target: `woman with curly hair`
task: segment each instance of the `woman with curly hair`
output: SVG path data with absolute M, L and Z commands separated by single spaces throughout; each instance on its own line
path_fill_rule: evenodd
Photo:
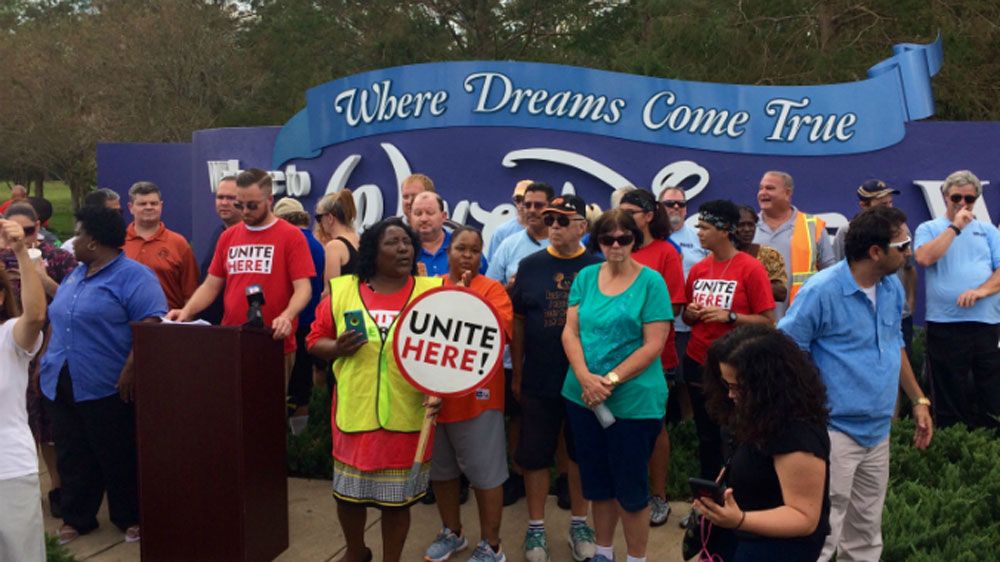
M 830 442 L 827 430 L 828 413 L 825 388 L 814 365 L 790 338 L 769 326 L 749 325 L 738 328 L 714 342 L 709 349 L 704 381 L 708 410 L 717 422 L 731 430 L 737 444 L 724 475 L 727 486 L 721 506 L 710 498 L 696 499 L 694 505 L 713 525 L 736 532 L 735 550 L 727 555 L 720 553 L 724 561 L 815 561 L 819 555 L 829 530 L 829 464 Z
M 409 509 L 424 493 L 409 496 L 406 492 L 407 477 L 415 455 L 426 406 L 434 413 L 440 406 L 439 398 L 427 399 L 404 379 L 392 351 L 395 321 L 406 305 L 419 295 L 442 284 L 441 278 L 416 277 L 416 256 L 420 245 L 415 233 L 397 217 L 376 223 L 360 237 L 358 273 L 330 279 L 328 293 L 316 307 L 316 317 L 306 341 L 311 354 L 331 362 L 337 378 L 331 413 L 333 444 L 333 495 L 337 504 L 337 513 L 348 546 L 341 562 L 366 562 L 372 560 L 372 551 L 365 546 L 366 507 L 380 509 L 384 561 L 393 562 L 400 560 L 410 523 Z M 426 490 L 429 479 L 429 448 L 415 489 Z M 348 321 L 355 325 L 360 316 L 362 325 L 348 330 Z

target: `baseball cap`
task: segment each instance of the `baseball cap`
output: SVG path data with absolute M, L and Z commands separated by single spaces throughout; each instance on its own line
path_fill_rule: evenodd
M 273 211 L 274 214 L 280 217 L 287 216 L 298 212 L 305 213 L 305 210 L 302 204 L 298 200 L 288 197 L 284 197 L 275 204 Z
M 578 196 L 571 194 L 556 196 L 549 204 L 549 205 L 542 213 L 555 213 L 565 215 L 578 215 L 586 219 L 586 204 L 583 199 Z
M 900 190 L 889 188 L 883 180 L 871 179 L 864 182 L 857 190 L 858 197 L 863 200 L 880 198 L 890 194 L 899 194 Z

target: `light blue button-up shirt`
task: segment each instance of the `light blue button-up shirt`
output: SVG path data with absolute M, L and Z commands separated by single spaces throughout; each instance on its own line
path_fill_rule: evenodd
M 896 275 L 885 277 L 875 285 L 877 310 L 853 278 L 848 263 L 844 260 L 814 275 L 799 292 L 794 303 L 778 324 L 802 349 L 810 353 L 826 386 L 830 413 L 830 426 L 835 430 L 847 434 L 863 447 L 875 446 L 888 436 L 898 391 L 901 362 L 901 350 L 904 346 L 901 329 L 902 309 L 906 294 Z
M 41 365 L 41 390 L 47 398 L 55 400 L 57 383 L 62 366 L 68 362 L 75 402 L 104 398 L 117 393 L 116 384 L 132 347 L 132 329 L 129 323 L 166 314 L 166 299 L 155 274 L 147 267 L 121 254 L 88 278 L 87 265 L 82 263 L 65 278 L 49 308 L 52 336 Z

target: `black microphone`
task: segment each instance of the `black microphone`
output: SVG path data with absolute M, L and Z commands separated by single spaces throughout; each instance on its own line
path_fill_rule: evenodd
M 264 294 L 262 288 L 258 285 L 251 285 L 246 288 L 246 296 L 249 307 L 247 314 L 247 320 L 244 326 L 263 328 L 264 322 L 261 308 L 265 303 Z

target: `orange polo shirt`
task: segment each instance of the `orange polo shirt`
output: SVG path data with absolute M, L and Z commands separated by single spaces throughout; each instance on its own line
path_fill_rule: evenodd
M 134 222 L 128 225 L 124 250 L 126 256 L 151 268 L 157 276 L 166 297 L 169 309 L 182 308 L 198 286 L 199 267 L 189 243 L 183 236 L 166 228 L 162 221 L 156 233 L 151 239 L 147 240 L 137 234 Z
M 463 421 L 475 418 L 485 411 L 493 409 L 502 411 L 504 407 L 505 374 L 502 367 L 486 385 L 475 392 L 457 398 L 445 398 L 437 419 L 438 423 L 445 423 Z M 495 307 L 499 315 L 505 338 L 510 341 L 513 318 L 513 305 L 504 287 L 498 282 L 480 274 L 473 277 L 468 288 L 481 296 Z M 450 284 L 447 273 L 442 275 L 445 287 Z

